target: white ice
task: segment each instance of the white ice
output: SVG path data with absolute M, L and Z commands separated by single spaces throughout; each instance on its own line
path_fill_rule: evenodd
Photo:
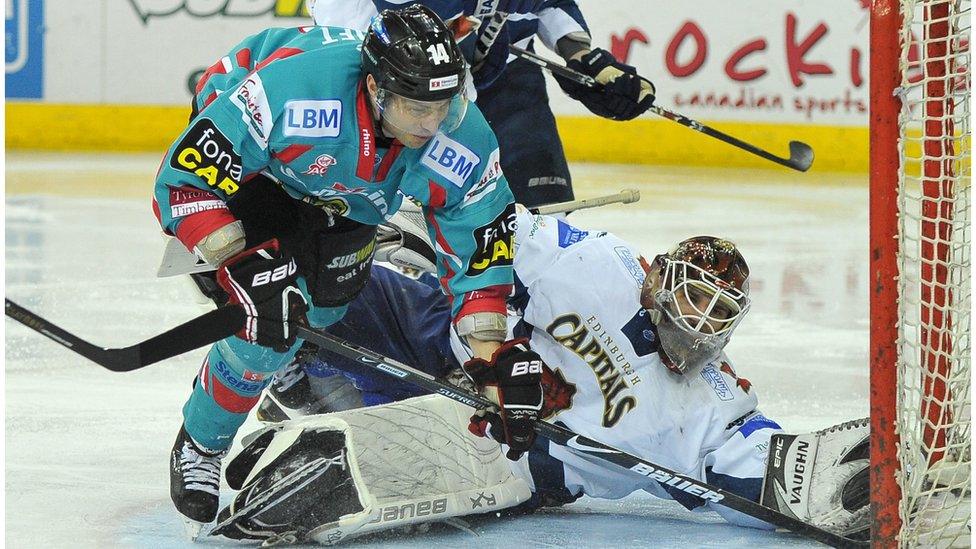
M 643 199 L 635 205 L 605 207 L 574 214 L 571 221 L 583 227 L 611 231 L 638 245 L 650 257 L 693 233 L 720 235 L 737 242 L 752 268 L 754 305 L 728 348 L 740 376 L 748 378 L 758 392 L 762 410 L 791 431 L 813 430 L 868 414 L 867 193 L 865 178 L 770 171 L 710 171 L 668 167 L 575 165 L 577 197 L 597 196 L 629 187 L 640 189 Z M 6 541 L 9 547 L 185 547 L 181 523 L 169 500 L 167 459 L 181 420 L 180 411 L 204 351 L 200 350 L 128 374 L 111 373 L 9 320 L 5 324 L 6 423 Z M 149 203 L 158 155 L 7 154 L 6 177 L 6 295 L 79 336 L 103 346 L 118 347 L 133 344 L 201 313 L 181 280 L 155 278 L 163 242 Z M 726 525 L 717 515 L 692 513 L 671 502 L 636 495 L 617 501 L 586 499 L 552 512 L 477 526 L 473 533 L 440 527 L 427 534 L 383 536 L 352 544 L 404 547 L 512 546 L 537 547 L 768 547 L 817 545 L 793 534 L 760 532 Z M 227 543 L 210 539 L 204 545 Z

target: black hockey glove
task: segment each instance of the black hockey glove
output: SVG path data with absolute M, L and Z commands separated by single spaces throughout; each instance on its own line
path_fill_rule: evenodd
M 475 384 L 479 391 L 498 405 L 498 410 L 481 410 L 471 417 L 469 428 L 476 435 L 485 436 L 486 430 L 490 425 L 489 433 L 497 442 L 508 444 L 507 458 L 514 461 L 531 448 L 536 436 L 533 425 L 538 418 L 543 402 L 543 392 L 541 384 L 543 363 L 538 354 L 528 349 L 528 340 L 523 338 L 506 342 L 493 353 L 490 361 L 475 357 L 463 364 L 463 369 Z
M 567 63 L 567 67 L 587 75 L 595 79 L 599 86 L 592 88 L 560 76 L 554 75 L 557 82 L 566 94 L 579 101 L 591 112 L 602 117 L 621 121 L 630 120 L 645 112 L 652 106 L 655 99 L 655 88 L 650 81 L 637 75 L 634 67 L 617 61 L 608 51 L 596 47 L 578 60 L 572 60 Z
M 507 26 L 502 27 L 484 59 L 472 66 L 472 74 L 476 89 L 482 90 L 492 85 L 505 70 L 509 53 L 510 38 Z M 482 39 L 482 35 L 486 26 L 482 25 L 474 40 L 475 44 Z
M 236 335 L 246 341 L 274 349 L 279 352 L 285 352 L 296 340 L 295 322 L 304 322 L 308 304 L 302 292 L 297 285 L 297 266 L 293 257 L 280 253 L 277 239 L 271 240 L 242 252 L 224 262 L 217 272 L 217 281 L 230 297 L 230 303 L 241 304 L 246 314 L 245 327 Z
M 463 4 L 464 14 L 474 16 L 479 18 L 492 16 L 496 12 L 502 12 L 508 14 L 529 14 L 538 11 L 544 0 L 496 0 L 492 1 L 478 0 L 464 0 Z

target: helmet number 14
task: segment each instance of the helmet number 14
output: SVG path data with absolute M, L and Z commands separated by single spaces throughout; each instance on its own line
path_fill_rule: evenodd
M 443 43 L 436 43 L 430 45 L 427 49 L 431 60 L 435 65 L 450 62 L 450 58 Z

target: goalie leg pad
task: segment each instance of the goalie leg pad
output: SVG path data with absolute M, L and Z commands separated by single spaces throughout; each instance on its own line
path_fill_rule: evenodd
M 858 539 L 868 539 L 870 526 L 868 477 L 870 428 L 866 418 L 844 423 L 813 433 L 795 435 L 777 434 L 771 438 L 768 462 L 761 499 L 762 504 L 841 535 Z
M 226 472 L 228 484 L 242 488 L 231 504 L 220 512 L 217 525 L 211 534 L 244 540 L 259 540 L 266 544 L 281 543 L 296 543 L 320 537 L 323 542 L 335 543 L 370 519 L 375 502 L 366 490 L 356 465 L 347 426 L 342 421 L 332 420 L 312 427 L 293 422 L 284 428 L 267 430 L 252 440 L 229 464 Z M 240 477 L 247 475 L 242 487 Z
M 277 424 L 246 437 L 244 449 L 227 465 L 226 476 L 231 487 L 244 487 L 231 506 L 219 514 L 220 525 L 214 532 L 238 539 L 260 539 L 266 542 L 310 540 L 326 544 L 362 534 L 467 515 L 498 511 L 526 501 L 531 495 L 528 483 L 514 474 L 497 443 L 471 435 L 467 429 L 469 409 L 439 395 L 428 395 L 386 405 L 329 414 L 310 416 Z M 340 440 L 327 433 L 339 430 L 345 437 Z

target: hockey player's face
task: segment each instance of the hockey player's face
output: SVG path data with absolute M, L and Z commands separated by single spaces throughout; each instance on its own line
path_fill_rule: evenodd
M 411 100 L 397 96 L 393 96 L 387 107 L 383 111 L 383 118 L 384 126 L 407 147 L 418 148 L 423 145 L 435 134 L 447 115 L 450 105 L 450 99 L 438 102 L 423 102 Z
M 459 125 L 466 111 L 467 99 L 460 93 L 449 99 L 433 101 L 423 101 L 411 99 L 376 87 L 375 81 L 368 77 L 367 84 L 382 122 L 382 128 L 388 136 L 396 138 L 409 148 L 421 148 L 439 131 L 450 133 Z
M 683 287 L 684 291 L 675 292 L 675 307 L 678 312 L 678 316 L 686 321 L 689 326 L 702 333 L 713 334 L 720 332 L 736 314 L 730 305 L 719 300 L 716 301 L 714 292 L 710 293 L 705 289 L 689 285 Z

